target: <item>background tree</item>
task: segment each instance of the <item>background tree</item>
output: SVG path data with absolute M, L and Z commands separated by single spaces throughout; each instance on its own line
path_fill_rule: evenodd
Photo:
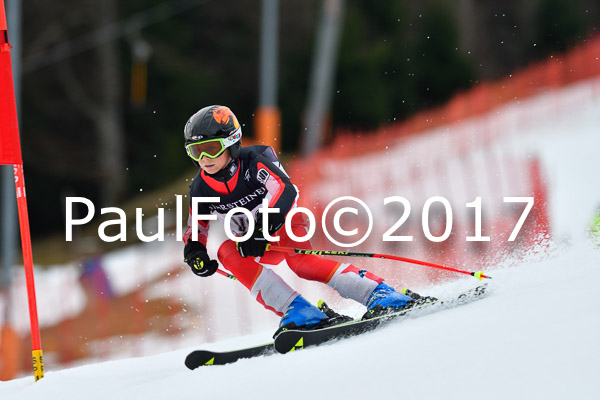
M 223 103 L 234 109 L 243 126 L 245 138 L 253 137 L 253 115 L 258 99 L 258 61 L 260 0 L 77 0 L 23 0 L 23 45 L 24 68 L 21 118 L 24 156 L 27 170 L 32 233 L 37 238 L 63 230 L 63 202 L 66 195 L 84 196 L 99 204 L 114 206 L 145 191 L 154 190 L 194 171 L 182 148 L 182 128 L 189 116 L 205 105 Z M 333 128 L 370 129 L 405 118 L 419 110 L 443 103 L 456 92 L 485 79 L 497 79 L 526 64 L 565 49 L 598 33 L 600 5 L 596 0 L 539 0 L 521 1 L 469 0 L 377 1 L 355 0 L 347 2 L 334 88 L 331 119 Z M 313 54 L 319 0 L 284 0 L 280 8 L 280 56 L 279 103 L 282 113 L 283 151 L 290 154 L 297 150 Z M 133 104 L 130 100 L 130 75 L 134 60 L 131 43 L 134 38 L 143 39 L 153 49 L 147 63 L 147 88 L 145 102 Z M 104 32 L 109 38 L 91 46 Z

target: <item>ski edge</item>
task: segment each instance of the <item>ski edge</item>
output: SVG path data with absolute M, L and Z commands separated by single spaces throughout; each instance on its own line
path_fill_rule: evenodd
M 485 283 L 473 288 L 460 292 L 453 296 L 443 297 L 432 303 L 426 303 L 420 306 L 406 310 L 402 310 L 394 313 L 378 316 L 367 320 L 357 319 L 329 327 L 323 328 L 320 331 L 335 330 L 344 327 L 351 327 L 355 326 L 365 328 L 358 331 L 349 331 L 338 336 L 332 337 L 317 344 L 310 344 L 311 347 L 333 341 L 333 340 L 356 336 L 377 329 L 380 325 L 384 325 L 400 317 L 422 316 L 466 304 L 487 294 L 489 285 Z M 283 332 L 275 338 L 274 349 L 281 354 L 285 354 L 305 347 L 304 336 L 308 333 L 317 331 L 289 330 Z M 284 336 L 289 336 L 293 345 L 289 343 L 282 344 Z
M 275 354 L 274 342 L 270 342 L 264 344 L 246 348 L 229 351 L 214 351 L 201 349 L 190 352 L 186 357 L 184 363 L 188 369 L 193 370 L 203 366 L 218 365 L 224 365 L 236 362 L 242 359 L 245 359 L 257 357 L 265 355 Z
M 399 317 L 423 314 L 424 316 L 428 311 L 434 312 L 468 303 L 487 294 L 488 284 L 485 283 L 476 287 L 460 292 L 454 296 L 441 298 L 436 303 L 429 303 L 419 307 L 390 314 L 380 316 L 367 320 L 363 320 L 357 319 L 322 329 L 328 329 L 337 328 L 347 325 L 359 325 L 368 321 L 369 325 L 365 325 L 365 330 L 359 333 L 351 333 L 332 338 L 323 342 L 324 343 L 337 339 L 359 335 L 375 329 L 380 325 L 393 320 Z M 242 359 L 246 359 L 279 353 L 284 354 L 304 347 L 303 343 L 297 343 L 291 348 L 278 348 L 277 343 L 278 334 L 274 341 L 260 345 L 228 351 L 195 350 L 189 353 L 185 360 L 186 367 L 192 370 L 205 366 L 216 365 L 225 365 L 236 362 Z M 299 335 L 301 341 L 303 335 L 310 331 L 293 330 L 285 331 L 286 335 L 292 334 Z M 432 307 L 424 307 L 428 305 Z

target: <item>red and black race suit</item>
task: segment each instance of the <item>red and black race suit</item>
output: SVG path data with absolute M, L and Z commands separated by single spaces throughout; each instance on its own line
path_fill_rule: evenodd
M 257 212 L 262 206 L 263 199 L 267 198 L 269 207 L 279 209 L 279 213 L 269 213 L 269 234 L 273 235 L 285 222 L 285 216 L 295 205 L 298 195 L 298 190 L 291 182 L 288 176 L 282 167 L 273 149 L 267 146 L 257 145 L 242 148 L 239 158 L 233 161 L 216 174 L 210 175 L 200 169 L 190 186 L 190 217 L 188 221 L 188 228 L 184 236 L 184 243 L 191 237 L 192 217 L 192 198 L 197 197 L 220 197 L 220 203 L 198 203 L 197 215 L 213 213 L 217 215 L 218 219 L 224 220 L 226 214 L 233 208 L 240 207 L 247 209 L 253 214 L 256 226 L 262 226 L 262 215 Z M 248 219 L 242 212 L 232 216 L 230 229 L 235 235 L 244 235 L 248 230 Z M 208 221 L 199 220 L 198 225 L 198 240 L 205 245 L 208 232 Z

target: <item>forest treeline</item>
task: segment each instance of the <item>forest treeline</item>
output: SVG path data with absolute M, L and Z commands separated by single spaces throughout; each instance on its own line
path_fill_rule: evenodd
M 183 151 L 182 131 L 185 122 L 197 109 L 210 104 L 227 104 L 238 115 L 245 137 L 253 137 L 253 115 L 257 107 L 261 0 L 59 0 L 23 0 L 23 22 L 21 130 L 33 235 L 38 237 L 64 229 L 63 203 L 66 196 L 85 196 L 100 206 L 114 206 L 144 190 L 154 190 L 178 178 L 193 167 Z M 596 0 L 531 0 L 527 1 L 459 0 L 390 1 L 346 0 L 329 120 L 333 129 L 372 129 L 384 123 L 401 120 L 420 110 L 439 105 L 456 93 L 484 80 L 500 79 L 518 68 L 567 49 L 597 34 L 600 6 Z M 293 154 L 299 147 L 321 0 L 280 0 L 278 104 L 282 114 L 282 149 Z

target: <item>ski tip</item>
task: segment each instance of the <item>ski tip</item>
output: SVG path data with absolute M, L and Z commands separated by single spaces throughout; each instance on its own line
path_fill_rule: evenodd
M 191 354 L 189 354 L 186 358 L 184 364 L 185 362 L 185 365 L 188 369 L 193 370 L 197 368 L 198 368 L 197 362 L 196 364 L 194 361 L 194 356 Z
M 188 354 L 184 362 L 185 365 L 188 369 L 193 370 L 206 365 L 214 365 L 215 361 L 215 356 L 210 352 L 205 351 L 201 350 L 197 350 Z

